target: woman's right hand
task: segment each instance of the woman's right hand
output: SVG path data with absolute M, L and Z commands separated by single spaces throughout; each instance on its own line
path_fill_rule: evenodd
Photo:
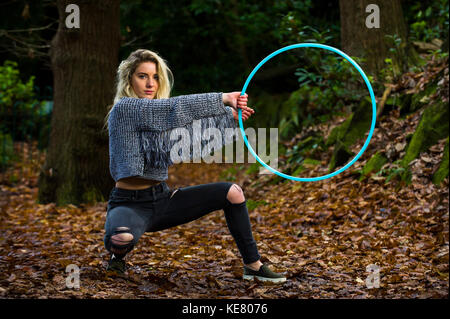
M 242 117 L 243 121 L 247 120 L 255 111 L 251 108 L 247 106 L 248 96 L 247 94 L 241 95 L 240 96 L 240 92 L 233 92 L 229 93 L 225 93 L 224 96 L 224 103 L 230 106 L 231 106 L 233 114 L 234 119 L 238 122 L 239 118 L 239 109 L 243 110 L 242 111 Z
M 239 113 L 238 109 L 236 109 L 232 107 L 231 108 L 233 115 L 233 116 L 237 123 L 239 120 Z M 242 112 L 242 120 L 245 121 L 251 116 L 251 114 L 247 112 Z

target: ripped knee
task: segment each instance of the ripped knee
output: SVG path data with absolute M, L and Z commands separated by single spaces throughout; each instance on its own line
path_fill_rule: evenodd
M 117 227 L 114 232 L 114 235 L 111 236 L 111 252 L 118 254 L 122 254 L 126 253 L 132 248 L 134 236 L 130 233 L 130 229 L 127 227 Z
M 234 203 L 241 203 L 245 201 L 245 199 L 243 191 L 240 186 L 239 186 L 236 184 L 232 184 L 227 194 L 227 198 L 229 202 Z
M 176 190 L 174 190 L 170 196 L 171 199 L 178 190 L 177 188 Z

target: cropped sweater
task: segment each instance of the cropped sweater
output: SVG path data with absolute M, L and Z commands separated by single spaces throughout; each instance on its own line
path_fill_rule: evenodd
M 108 120 L 110 171 L 112 178 L 116 181 L 126 177 L 136 176 L 145 179 L 164 181 L 168 178 L 168 167 L 174 164 L 171 158 L 171 150 L 175 143 L 181 144 L 183 150 L 189 149 L 189 155 L 179 153 L 185 162 L 186 158 L 190 160 L 202 155 L 198 145 L 203 146 L 209 142 L 201 138 L 207 128 L 217 128 L 221 133 L 219 142 L 221 146 L 233 142 L 236 138 L 236 125 L 231 108 L 223 104 L 222 93 L 207 93 L 186 95 L 163 99 L 154 99 L 123 97 L 113 106 Z M 189 138 L 178 138 L 182 132 L 189 132 Z M 234 129 L 225 132 L 226 127 Z

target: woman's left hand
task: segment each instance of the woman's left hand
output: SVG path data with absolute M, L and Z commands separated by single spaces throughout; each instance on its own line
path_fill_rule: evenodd
M 248 95 L 246 94 L 245 94 L 241 96 L 241 92 L 231 92 L 229 93 L 223 93 L 223 102 L 224 104 L 232 107 L 237 110 L 238 108 L 242 109 L 243 114 L 247 117 L 251 115 L 256 112 L 251 108 L 247 106 Z

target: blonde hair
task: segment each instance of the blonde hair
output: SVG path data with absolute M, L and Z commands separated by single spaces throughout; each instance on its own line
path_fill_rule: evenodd
M 104 128 L 108 126 L 108 120 L 113 106 L 123 97 L 131 97 L 138 98 L 131 85 L 131 80 L 132 76 L 139 65 L 144 62 L 152 62 L 156 64 L 159 87 L 155 95 L 155 99 L 169 98 L 171 90 L 173 86 L 173 74 L 167 65 L 166 61 L 155 52 L 145 49 L 137 49 L 129 55 L 127 59 L 123 60 L 118 67 L 116 77 L 116 92 L 113 104 L 108 106 L 108 112 L 105 118 Z

